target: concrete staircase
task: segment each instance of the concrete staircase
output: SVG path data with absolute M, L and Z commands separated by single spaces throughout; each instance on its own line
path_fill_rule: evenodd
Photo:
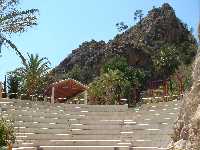
M 22 100 L 12 100 L 2 99 L 0 102 L 1 112 L 2 116 L 8 120 L 13 120 L 16 131 L 16 142 L 14 145 L 14 149 L 34 149 L 38 146 L 44 150 L 127 150 L 131 149 L 138 150 L 148 150 L 165 149 L 170 140 L 170 136 L 172 132 L 172 125 L 176 118 L 180 103 L 179 101 L 173 101 L 154 104 L 146 104 L 139 108 L 128 108 L 127 105 L 101 105 L 61 104 L 52 104 L 41 102 L 34 102 Z

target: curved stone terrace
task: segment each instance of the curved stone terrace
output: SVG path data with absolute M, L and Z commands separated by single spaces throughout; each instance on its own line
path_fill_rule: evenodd
M 62 104 L 60 103 L 52 104 L 45 102 L 34 102 L 26 100 L 15 100 L 1 99 L 0 103 L 1 115 L 8 120 L 13 120 L 16 132 L 16 142 L 14 145 L 14 150 L 21 149 L 27 149 L 59 150 L 128 150 L 132 149 L 137 150 L 150 150 L 167 149 L 167 146 L 170 141 L 171 135 L 173 131 L 173 123 L 176 119 L 180 106 L 180 101 L 175 100 L 166 102 L 161 102 L 153 104 L 145 104 L 137 108 L 130 108 L 126 105 L 95 105 L 73 104 Z

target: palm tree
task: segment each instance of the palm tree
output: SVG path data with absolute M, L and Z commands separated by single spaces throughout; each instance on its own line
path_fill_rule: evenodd
M 0 53 L 2 44 L 8 45 L 9 46 L 13 49 L 14 49 L 17 54 L 21 59 L 23 63 L 25 63 L 25 59 L 21 53 L 15 45 L 8 37 L 15 33 L 21 33 L 27 30 L 27 28 L 37 25 L 37 17 L 36 13 L 38 12 L 38 9 L 22 10 L 18 9 L 17 7 L 19 3 L 19 0 L 0 0 Z
M 50 66 L 49 68 L 50 63 L 46 57 L 44 57 L 40 58 L 38 54 L 34 55 L 32 54 L 28 54 L 28 60 L 25 60 L 25 62 L 22 67 L 17 69 L 17 74 L 21 79 L 22 83 L 22 87 L 24 91 L 28 95 L 36 94 L 40 89 L 44 86 L 46 77 L 48 72 L 50 68 Z

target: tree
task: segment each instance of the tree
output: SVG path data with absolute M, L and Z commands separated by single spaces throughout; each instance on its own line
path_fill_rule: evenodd
M 127 58 L 119 56 L 116 56 L 109 60 L 103 65 L 102 70 L 103 73 L 107 73 L 111 70 L 117 70 L 123 73 L 125 79 L 129 81 L 130 82 L 132 86 L 142 87 L 145 83 L 147 74 L 146 74 L 142 68 L 139 68 L 129 67 L 128 63 Z
M 9 74 L 8 72 L 8 82 L 7 80 L 8 88 L 9 98 L 17 98 L 17 94 L 19 93 L 20 89 L 19 90 L 20 86 L 20 81 L 16 74 L 10 72 Z
M 128 68 L 128 63 L 127 58 L 120 56 L 116 56 L 110 59 L 103 65 L 102 69 L 101 69 L 103 73 L 106 73 L 110 70 L 118 70 L 124 73 L 125 73 L 127 68 Z
M 25 59 L 21 53 L 15 45 L 8 37 L 10 37 L 12 34 L 25 32 L 27 29 L 36 25 L 37 25 L 37 17 L 38 9 L 20 10 L 18 6 L 19 2 L 19 0 L 0 0 L 0 49 L 3 43 L 4 44 L 11 47 L 13 49 L 14 49 L 17 54 L 21 59 L 24 64 L 25 60 Z
M 134 19 L 136 22 L 138 19 L 140 24 L 142 19 L 143 19 L 144 13 L 143 15 L 143 10 L 139 9 L 135 11 L 134 14 Z
M 195 42 L 188 41 L 184 41 L 186 42 L 182 42 L 176 45 L 176 49 L 180 58 L 181 63 L 188 65 L 192 63 L 193 62 L 197 52 L 198 47 L 197 44 L 193 43 Z
M 67 78 L 71 78 L 79 81 L 85 84 L 88 84 L 93 78 L 92 73 L 90 72 L 92 72 L 90 67 L 86 66 L 85 65 L 82 69 L 79 65 L 74 65 L 74 67 L 69 71 L 67 73 L 64 77 Z
M 175 46 L 166 44 L 167 45 L 165 45 L 159 49 L 159 50 L 156 54 L 152 56 L 153 65 L 155 72 L 156 72 L 160 75 L 163 75 L 165 77 L 173 73 L 174 73 L 174 72 L 178 67 L 180 63 L 180 59 Z
M 4 83 L 3 93 L 4 91 L 3 96 L 3 97 L 7 97 L 7 79 L 5 74 Z
M 171 94 L 175 95 L 174 94 L 178 95 L 183 93 L 185 91 L 189 91 L 191 89 L 192 85 L 192 65 L 187 65 L 181 64 L 175 72 L 175 73 L 170 76 L 169 86 L 169 90 L 170 94 Z
M 46 83 L 47 82 L 44 82 L 46 78 L 46 76 L 50 68 L 50 66 L 49 68 L 50 63 L 46 57 L 44 57 L 40 58 L 38 54 L 34 55 L 32 54 L 28 54 L 28 60 L 26 60 L 22 67 L 17 69 L 16 71 L 16 75 L 21 79 L 22 92 L 23 91 L 28 95 L 30 95 L 38 93 L 43 88 Z
M 98 79 L 89 84 L 89 92 L 88 90 L 89 98 L 89 102 L 93 104 L 115 104 L 120 103 L 120 98 L 127 98 L 129 94 L 129 92 L 130 86 L 131 86 L 129 81 L 125 79 L 123 73 L 118 70 L 110 70 L 106 73 L 103 73 Z
M 81 81 L 81 70 L 80 66 L 76 65 L 72 68 L 72 70 L 67 73 L 66 76 L 67 78 L 71 78 L 76 80 Z
M 109 60 L 103 65 L 101 73 L 108 73 L 111 71 L 119 71 L 123 77 L 123 79 L 129 82 L 129 86 L 126 89 L 127 92 L 126 97 L 127 98 L 130 105 L 134 104 L 139 101 L 139 94 L 141 89 L 144 89 L 148 78 L 149 78 L 150 74 L 142 68 L 137 68 L 129 66 L 126 58 L 125 57 L 117 56 Z
M 116 23 L 116 27 L 119 32 L 121 32 L 127 29 L 128 28 L 128 24 L 127 26 L 124 22 L 118 22 L 120 23 Z

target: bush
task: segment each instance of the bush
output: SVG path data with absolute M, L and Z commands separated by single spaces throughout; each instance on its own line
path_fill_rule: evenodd
M 92 73 L 92 71 L 90 67 L 86 67 L 86 66 L 82 68 L 78 65 L 74 65 L 74 66 L 71 70 L 66 73 L 68 74 L 65 74 L 64 78 L 69 78 L 77 80 L 85 84 L 89 83 L 92 79 L 93 77 L 91 73 Z
M 180 82 L 178 79 L 179 77 L 181 80 L 183 85 L 181 86 L 183 86 L 183 90 L 186 91 L 190 90 L 190 89 L 192 85 L 192 67 L 191 65 L 187 65 L 181 64 L 178 68 L 173 75 L 171 75 L 169 84 L 170 94 L 175 94 L 175 95 L 179 94 Z
M 2 119 L 0 119 L 0 145 L 1 147 L 6 146 L 10 144 L 13 144 L 15 141 L 14 128 L 12 124 L 7 122 L 6 120 Z
M 113 57 L 114 58 L 108 60 L 103 66 L 102 69 L 102 73 L 106 73 L 110 70 L 118 70 L 124 73 L 125 73 L 128 67 L 128 63 L 126 58 L 124 57 L 118 56 L 117 56 Z
M 0 150 L 7 150 L 7 147 L 3 146 L 4 147 L 0 147 Z
M 102 74 L 99 78 L 90 84 L 89 85 L 89 92 L 88 90 L 89 98 L 89 103 L 94 104 L 119 104 L 120 102 L 120 98 L 125 98 L 129 95 L 129 91 L 131 86 L 129 81 L 123 78 L 124 74 L 118 70 L 111 70 L 106 73 Z
M 123 77 L 130 82 L 132 86 L 141 87 L 139 88 L 143 87 L 146 81 L 147 76 L 149 76 L 147 72 L 146 72 L 141 68 L 139 68 L 129 67 L 127 59 L 125 57 L 117 56 L 116 56 L 105 63 L 102 68 L 102 73 L 107 73 L 111 70 L 118 70 L 123 73 Z
M 80 81 L 81 79 L 81 70 L 80 66 L 76 65 L 72 68 L 72 70 L 67 73 L 66 76 L 66 77 L 74 79 Z

